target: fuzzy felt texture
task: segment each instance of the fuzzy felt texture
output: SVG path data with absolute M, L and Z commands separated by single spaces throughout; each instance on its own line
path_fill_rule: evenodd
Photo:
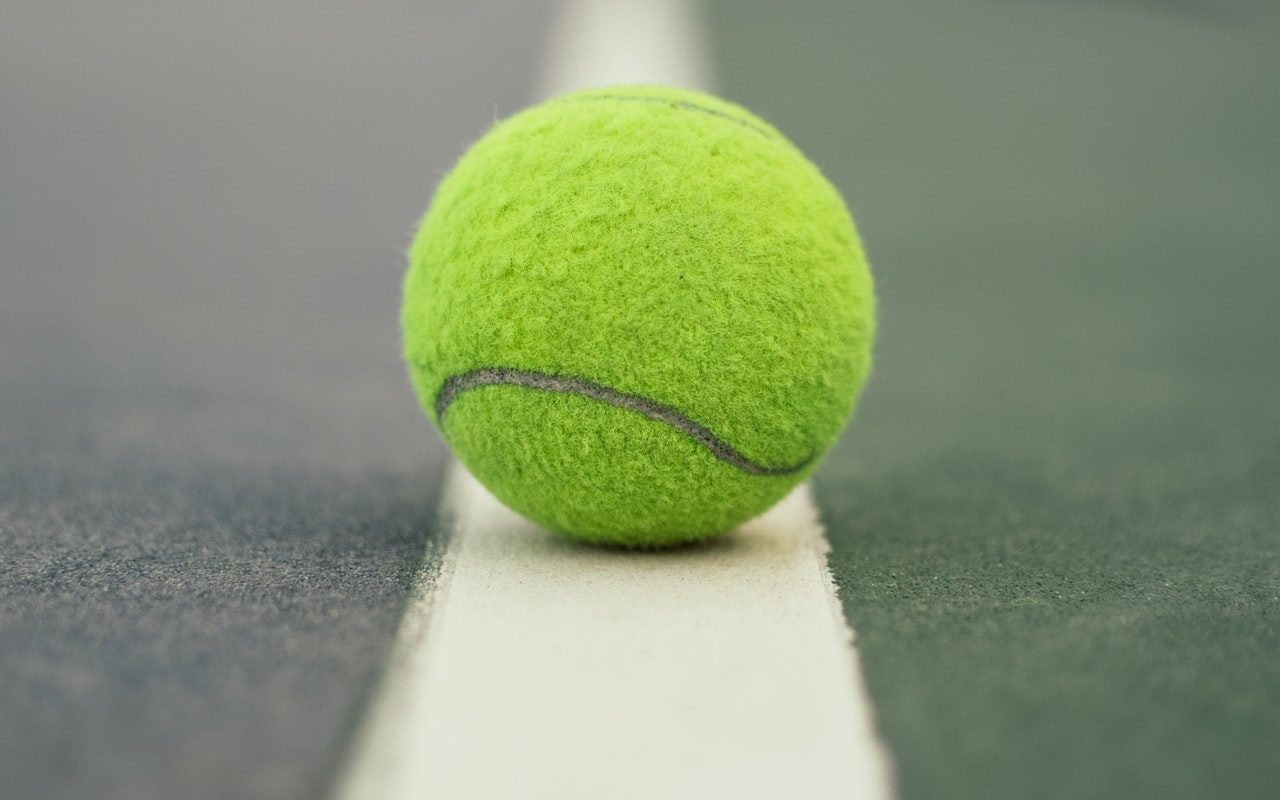
M 813 469 L 847 421 L 869 368 L 874 328 L 872 282 L 854 225 L 836 189 L 771 125 L 735 105 L 701 93 L 654 86 L 620 86 L 563 95 L 498 123 L 470 149 L 441 184 L 410 251 L 402 318 L 406 359 L 423 407 L 467 468 L 505 504 L 551 529 L 594 541 L 636 546 L 658 546 L 701 539 L 726 531 L 771 506 Z

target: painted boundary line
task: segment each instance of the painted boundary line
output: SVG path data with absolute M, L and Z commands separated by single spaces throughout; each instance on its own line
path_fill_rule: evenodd
M 800 487 L 774 509 L 716 543 L 666 552 L 629 553 L 590 547 L 551 536 L 507 510 L 456 463 L 447 484 L 443 512 L 451 516 L 452 538 L 437 573 L 423 575 L 405 616 L 385 681 L 357 737 L 336 795 L 344 800 L 397 800 L 401 798 L 889 798 L 892 794 L 889 761 L 873 730 L 872 712 L 826 558 L 826 544 L 807 485 Z M 679 0 L 602 0 L 564 3 L 552 33 L 541 91 L 546 95 L 587 85 L 642 81 L 705 87 L 709 76 L 693 14 Z

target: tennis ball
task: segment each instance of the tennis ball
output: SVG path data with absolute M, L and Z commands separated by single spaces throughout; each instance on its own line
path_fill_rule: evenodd
M 651 547 L 703 539 L 725 531 L 770 507 L 812 471 L 847 421 L 870 365 L 874 323 L 874 291 L 859 238 L 839 193 L 777 129 L 742 108 L 706 94 L 657 86 L 618 86 L 563 95 L 501 121 L 470 148 L 439 186 L 410 250 L 402 316 L 405 354 L 412 380 L 427 414 L 471 473 L 506 505 L 549 529 L 596 542 Z

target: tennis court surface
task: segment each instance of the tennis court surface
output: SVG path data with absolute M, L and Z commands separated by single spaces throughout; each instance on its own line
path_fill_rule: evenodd
M 771 2 L 304 4 L 6 3 L 0 17 L 0 798 L 612 797 L 1275 798 L 1280 783 L 1280 13 L 1266 3 Z M 708 88 L 768 118 L 817 163 L 850 203 L 876 276 L 881 318 L 874 371 L 853 423 L 807 487 L 717 545 L 637 555 L 571 544 L 509 513 L 458 467 L 417 406 L 399 354 L 397 318 L 404 249 L 439 177 L 492 122 L 552 93 L 613 80 L 649 80 Z

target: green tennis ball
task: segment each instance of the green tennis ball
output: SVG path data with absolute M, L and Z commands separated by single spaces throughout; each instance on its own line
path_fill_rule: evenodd
M 725 531 L 770 507 L 811 472 L 845 425 L 870 365 L 874 323 L 874 291 L 858 235 L 837 190 L 772 126 L 738 106 L 705 94 L 656 86 L 618 86 L 563 95 L 498 123 L 466 153 L 440 185 L 411 248 L 401 320 L 409 372 L 427 414 L 471 473 L 505 504 L 549 529 L 597 542 L 649 547 L 703 539 Z

